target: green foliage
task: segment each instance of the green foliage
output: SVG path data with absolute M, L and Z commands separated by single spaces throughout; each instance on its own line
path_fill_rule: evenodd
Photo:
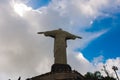
M 117 80 L 115 78 L 111 77 L 103 77 L 99 71 L 95 71 L 94 73 L 88 72 L 84 75 L 85 79 L 88 80 Z
M 111 77 L 104 77 L 104 79 L 102 80 L 117 80 L 115 78 Z

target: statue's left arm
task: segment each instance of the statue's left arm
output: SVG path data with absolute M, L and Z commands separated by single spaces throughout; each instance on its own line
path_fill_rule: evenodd
M 73 35 L 77 38 L 82 39 L 82 37 Z
M 82 39 L 82 37 L 74 35 L 70 33 L 67 33 L 67 39 L 76 39 L 77 38 Z

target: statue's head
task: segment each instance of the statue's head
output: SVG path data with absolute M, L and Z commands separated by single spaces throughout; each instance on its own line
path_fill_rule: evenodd
M 57 29 L 60 30 L 62 30 L 62 28 Z

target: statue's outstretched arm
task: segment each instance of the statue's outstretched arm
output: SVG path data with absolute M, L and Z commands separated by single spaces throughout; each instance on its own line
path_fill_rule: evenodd
M 81 39 L 83 38 L 79 36 L 78 36 L 75 37 Z
M 67 39 L 76 39 L 77 38 L 82 39 L 82 37 L 76 35 L 66 32 L 67 36 Z
M 49 36 L 54 37 L 55 36 L 55 32 L 53 31 L 47 31 L 43 32 L 39 32 L 36 34 L 44 34 L 45 36 Z
M 44 34 L 46 32 L 39 32 L 36 34 Z

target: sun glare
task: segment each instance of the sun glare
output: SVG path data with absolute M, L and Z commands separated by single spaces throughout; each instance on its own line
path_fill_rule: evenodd
M 19 3 L 14 3 L 14 4 L 13 8 L 14 6 L 14 10 L 18 15 L 23 16 L 26 12 L 27 11 L 31 10 L 31 8 L 26 6 L 25 4 Z

